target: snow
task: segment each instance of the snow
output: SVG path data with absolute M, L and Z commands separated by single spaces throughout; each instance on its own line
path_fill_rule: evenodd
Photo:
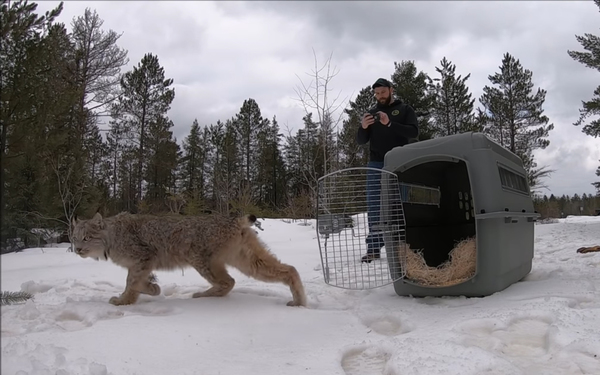
M 108 303 L 109 298 L 120 293 L 124 287 L 126 271 L 112 263 L 80 258 L 66 250 L 67 245 L 1 255 L 1 281 L 3 291 L 25 291 L 35 294 L 33 301 L 1 307 L 2 375 L 67 374 L 113 375 L 194 374 L 210 375 L 259 374 L 399 375 L 470 374 L 600 374 L 600 253 L 576 254 L 576 248 L 600 244 L 600 217 L 582 217 L 561 218 L 556 224 L 535 224 L 535 256 L 531 273 L 523 280 L 496 294 L 483 298 L 446 297 L 440 298 L 409 298 L 396 295 L 391 285 L 366 291 L 343 290 L 324 284 L 314 221 L 264 220 L 259 235 L 281 260 L 297 267 L 305 284 L 309 303 L 306 308 L 285 306 L 291 295 L 284 285 L 259 282 L 231 270 L 237 283 L 232 292 L 224 298 L 191 299 L 193 293 L 208 287 L 208 283 L 192 270 L 156 273 L 163 292 L 157 297 L 142 295 L 136 305 L 116 307 Z

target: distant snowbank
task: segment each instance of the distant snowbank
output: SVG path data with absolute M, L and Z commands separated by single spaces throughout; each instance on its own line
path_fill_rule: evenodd
M 578 216 L 570 215 L 565 218 L 557 219 L 562 223 L 600 223 L 600 216 L 582 215 Z

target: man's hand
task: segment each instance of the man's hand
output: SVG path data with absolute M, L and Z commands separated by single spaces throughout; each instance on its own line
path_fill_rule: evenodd
M 363 129 L 367 129 L 368 127 L 374 123 L 374 119 L 372 115 L 368 113 L 365 113 L 362 118 L 362 120 L 361 124 Z
M 381 125 L 382 124 L 386 126 L 387 126 L 390 124 L 390 120 L 388 116 L 385 112 L 379 111 Z

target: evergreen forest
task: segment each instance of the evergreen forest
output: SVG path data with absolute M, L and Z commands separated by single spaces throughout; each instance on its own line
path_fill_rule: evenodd
M 208 213 L 234 214 L 253 213 L 260 217 L 315 218 L 316 182 L 323 175 L 342 168 L 366 166 L 369 146 L 358 146 L 355 139 L 361 116 L 375 104 L 371 87 L 357 88 L 358 95 L 343 102 L 326 93 L 336 87 L 330 59 L 316 62 L 311 75 L 313 82 L 299 84 L 295 94 L 306 113 L 293 132 L 281 126 L 275 113 L 264 113 L 252 96 L 240 103 L 238 112 L 212 123 L 174 124 L 168 114 L 177 95 L 168 71 L 164 69 L 158 56 L 149 51 L 127 71 L 128 53 L 119 43 L 121 34 L 104 28 L 101 16 L 91 8 L 72 20 L 70 27 L 56 21 L 63 9 L 63 3 L 45 14 L 38 14 L 36 2 L 1 0 L 0 96 L 1 218 L 2 253 L 37 245 L 51 232 L 69 236 L 71 221 L 76 217 L 91 217 L 96 211 L 107 217 L 125 211 L 136 213 L 198 215 Z M 545 189 L 544 181 L 552 172 L 552 166 L 537 165 L 534 152 L 551 146 L 548 137 L 556 125 L 544 112 L 546 90 L 536 85 L 534 73 L 521 63 L 518 57 L 506 52 L 477 99 L 469 87 L 470 74 L 461 74 L 454 63 L 442 55 L 434 72 L 424 72 L 409 60 L 390 62 L 390 76 L 396 95 L 416 109 L 420 130 L 419 141 L 471 131 L 482 132 L 523 159 L 537 212 L 545 218 L 595 214 L 600 208 L 600 165 L 596 171 L 597 182 L 579 195 L 557 197 Z M 563 124 L 597 139 L 600 133 L 600 86 L 573 111 L 580 114 L 576 124 Z M 565 53 L 587 67 L 600 71 L 600 37 L 590 34 L 573 37 L 573 48 Z M 174 125 L 190 129 L 182 139 L 174 138 Z

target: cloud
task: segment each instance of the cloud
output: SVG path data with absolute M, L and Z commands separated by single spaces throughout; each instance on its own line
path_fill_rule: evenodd
M 307 73 L 314 69 L 313 48 L 321 65 L 333 51 L 333 64 L 340 72 L 332 81 L 330 95 L 352 100 L 359 91 L 379 77 L 389 77 L 393 72 L 395 61 L 414 60 L 418 68 L 433 76 L 441 58 L 446 57 L 456 65 L 458 74 L 471 74 L 468 83 L 475 99 L 479 99 L 490 75 L 498 71 L 504 53 L 510 53 L 532 72 L 535 87 L 547 90 L 545 112 L 555 126 L 550 136 L 550 147 L 536 152 L 537 164 L 549 166 L 557 171 L 546 181 L 552 192 L 559 195 L 594 191 L 590 183 L 599 179 L 593 174 L 600 158 L 599 140 L 585 135 L 573 123 L 577 120 L 582 100 L 589 100 L 598 82 L 598 72 L 577 63 L 568 56 L 567 50 L 582 50 L 574 36 L 586 33 L 600 34 L 597 26 L 600 16 L 594 2 L 473 2 L 391 1 L 375 2 L 341 1 L 191 2 L 133 2 L 72 1 L 64 3 L 64 10 L 59 20 L 69 25 L 73 17 L 81 15 L 86 7 L 96 9 L 105 22 L 103 27 L 124 33 L 118 44 L 129 51 L 130 62 L 126 69 L 138 64 L 145 53 L 157 54 L 168 78 L 173 78 L 176 94 L 169 116 L 175 123 L 174 132 L 179 141 L 186 136 L 194 119 L 205 125 L 233 117 L 247 98 L 256 99 L 265 118 L 276 116 L 283 132 L 301 127 L 304 111 L 298 103 L 294 90 L 300 82 L 298 77 L 310 83 Z M 56 6 L 58 2 L 38 2 L 38 11 L 42 12 Z

